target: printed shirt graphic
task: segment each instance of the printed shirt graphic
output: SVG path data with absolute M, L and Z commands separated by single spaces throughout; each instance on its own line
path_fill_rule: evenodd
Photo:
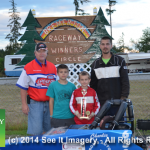
M 50 97 L 54 98 L 53 115 L 52 117 L 54 118 L 61 119 L 66 119 L 73 118 L 74 116 L 71 112 L 69 106 L 70 99 L 73 92 L 76 88 L 75 85 L 69 82 L 65 85 L 60 84 L 58 81 L 54 81 L 56 82 L 52 82 L 48 88 L 46 95 Z
M 49 98 L 46 94 L 49 84 L 56 80 L 56 69 L 55 65 L 50 62 L 47 61 L 46 60 L 44 65 L 40 63 L 37 59 L 36 59 L 32 61 L 25 66 L 19 79 L 18 80 L 16 85 L 22 89 L 27 90 L 28 93 L 31 99 L 38 101 L 48 101 L 49 99 Z
M 51 82 L 56 81 L 56 76 L 54 75 L 48 75 L 47 78 L 41 77 L 37 77 L 37 79 L 35 85 L 37 88 L 46 87 L 48 87 L 49 86 Z

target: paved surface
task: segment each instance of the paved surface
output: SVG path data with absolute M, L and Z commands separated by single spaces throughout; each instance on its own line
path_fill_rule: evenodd
M 0 78 L 0 85 L 3 85 L 8 84 L 6 85 L 11 84 L 16 84 L 16 83 L 18 79 L 18 77 L 3 77 L 5 78 Z
M 150 73 L 129 73 L 129 80 L 150 80 Z
M 129 73 L 129 80 L 150 80 L 150 73 Z M 0 85 L 9 84 L 16 84 L 16 83 L 18 79 L 18 77 L 3 77 L 5 78 L 0 78 Z

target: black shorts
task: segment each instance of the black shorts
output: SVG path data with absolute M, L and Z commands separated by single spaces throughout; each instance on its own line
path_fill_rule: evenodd
M 65 126 L 69 127 L 71 125 L 75 124 L 74 118 L 64 119 L 51 118 L 51 128 L 55 128 Z

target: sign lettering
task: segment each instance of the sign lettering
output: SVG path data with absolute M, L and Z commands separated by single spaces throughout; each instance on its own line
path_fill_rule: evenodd
M 94 40 L 90 40 L 89 38 L 92 32 L 94 31 L 95 27 L 94 28 L 90 30 L 89 27 L 91 28 L 91 24 L 95 17 L 95 16 L 76 16 L 69 18 L 57 17 L 37 18 L 37 20 L 42 27 L 42 31 L 38 31 L 41 37 L 42 37 L 48 48 L 48 53 L 47 60 L 55 64 L 79 63 L 85 63 L 89 61 L 94 55 L 95 53 L 86 54 L 85 52 L 91 47 L 94 42 Z

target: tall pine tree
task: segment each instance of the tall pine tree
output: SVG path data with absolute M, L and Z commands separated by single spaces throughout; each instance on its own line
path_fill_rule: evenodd
M 73 2 L 75 6 L 75 15 L 82 15 L 80 14 L 84 15 L 88 15 L 88 13 L 85 13 L 84 10 L 79 8 L 79 4 L 80 2 L 83 6 L 83 3 L 91 2 L 88 0 L 74 0 L 74 2 Z M 81 14 L 77 12 L 80 12 L 78 11 L 83 12 Z
M 23 35 L 18 31 L 22 29 L 21 24 L 20 25 L 19 20 L 21 20 L 21 18 L 19 16 L 19 12 L 17 12 L 16 5 L 14 1 L 15 0 L 10 0 L 12 8 L 8 10 L 11 10 L 8 12 L 12 15 L 10 15 L 11 18 L 9 20 L 10 23 L 6 26 L 9 27 L 10 27 L 10 32 L 6 37 L 7 40 L 8 38 L 10 42 L 9 46 L 13 47 L 12 48 L 12 52 L 11 52 L 12 54 L 18 50 L 20 49 L 21 45 L 22 44 L 18 43 L 18 40 L 19 36 Z
M 96 53 L 91 59 L 89 62 L 89 63 L 93 62 L 96 58 L 100 57 L 101 53 L 100 46 L 100 41 L 102 37 L 107 36 L 111 38 L 112 39 L 113 39 L 108 33 L 105 27 L 105 25 L 110 26 L 110 25 L 106 19 L 101 8 L 100 7 L 99 11 L 91 25 L 92 26 L 96 25 L 96 27 L 94 31 L 89 38 L 90 39 L 95 40 L 93 44 L 86 52 L 87 53 L 96 52 Z
M 23 25 L 21 26 L 23 27 L 27 27 L 25 32 L 21 38 L 20 37 L 19 41 L 23 41 L 26 40 L 26 43 L 24 45 L 16 54 L 26 54 L 26 55 L 22 60 L 21 62 L 16 65 L 24 65 L 26 64 L 35 58 L 34 52 L 36 43 L 35 44 L 35 40 L 43 41 L 41 40 L 43 40 L 36 30 L 35 27 L 39 28 L 41 27 L 37 21 L 34 17 L 31 11 L 32 10 L 30 10 L 28 15 Z

